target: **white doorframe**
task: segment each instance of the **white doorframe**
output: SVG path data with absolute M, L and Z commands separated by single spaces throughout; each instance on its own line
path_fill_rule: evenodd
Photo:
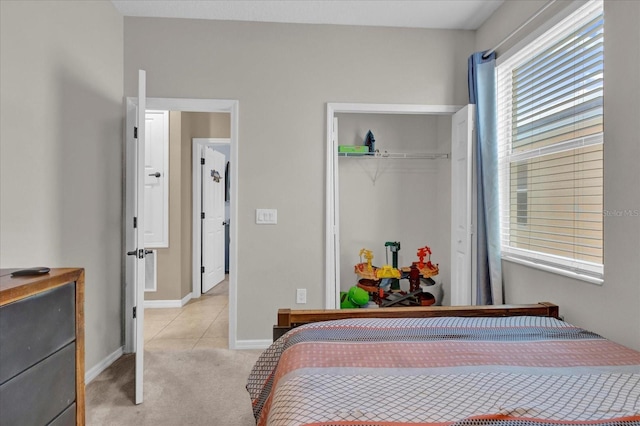
M 326 182 L 325 243 L 325 309 L 334 309 L 339 307 L 340 281 L 340 272 L 339 257 L 340 249 L 339 216 L 338 163 L 338 149 L 335 145 L 335 138 L 333 124 L 336 113 L 422 114 L 435 115 L 452 115 L 464 106 L 441 105 L 389 104 L 352 103 L 328 103 L 326 121 Z
M 229 271 L 229 349 L 237 349 L 237 277 L 238 265 L 237 261 L 238 255 L 237 235 L 238 235 L 237 205 L 239 186 L 238 174 L 239 166 L 238 132 L 239 128 L 239 100 L 198 99 L 165 98 L 147 98 L 146 109 L 151 109 L 190 112 L 222 112 L 230 114 L 230 148 L 231 174 L 232 183 L 230 199 L 230 243 L 229 254 L 230 258 Z M 132 338 L 134 330 L 132 316 L 125 313 L 125 352 L 131 352 L 133 348 Z M 125 292 L 125 306 L 130 306 L 135 296 L 128 288 Z M 126 105 L 134 104 L 135 98 L 126 98 Z
M 192 138 L 192 204 L 193 208 L 192 223 L 192 298 L 199 298 L 201 295 L 201 248 L 200 239 L 202 231 L 200 213 L 202 210 L 201 189 L 202 183 L 198 172 L 200 168 L 201 148 L 210 146 L 231 144 L 231 139 L 225 138 Z M 231 186 L 237 185 L 234 180 Z M 234 163 L 231 168 L 233 174 Z M 230 266 L 230 278 L 231 280 L 231 264 Z M 230 204 L 234 201 L 231 197 Z M 231 161 L 231 159 L 226 160 Z

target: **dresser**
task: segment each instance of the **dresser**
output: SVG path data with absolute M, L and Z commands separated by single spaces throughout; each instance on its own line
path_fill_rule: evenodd
M 0 269 L 0 424 L 15 426 L 53 425 L 58 426 L 85 425 L 84 348 L 84 268 L 52 268 L 49 273 L 37 276 L 21 277 L 11 277 L 12 269 Z

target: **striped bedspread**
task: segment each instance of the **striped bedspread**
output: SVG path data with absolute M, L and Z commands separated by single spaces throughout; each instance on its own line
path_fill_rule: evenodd
M 640 425 L 640 353 L 559 320 L 543 317 L 473 318 L 450 318 L 338 320 L 306 325 L 293 330 L 274 343 L 260 356 L 249 377 L 247 386 L 258 425 L 286 426 L 299 425 L 478 425 L 527 426 L 578 424 L 613 425 Z

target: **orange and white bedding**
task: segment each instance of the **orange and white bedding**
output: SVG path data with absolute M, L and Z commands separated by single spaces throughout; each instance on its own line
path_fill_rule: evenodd
M 359 319 L 332 321 L 310 324 L 294 329 L 275 342 L 260 356 L 249 377 L 247 386 L 258 425 L 282 426 L 305 425 L 482 425 L 527 426 L 579 424 L 604 425 L 640 425 L 640 353 L 559 320 L 544 317 L 467 318 L 442 318 L 382 319 Z

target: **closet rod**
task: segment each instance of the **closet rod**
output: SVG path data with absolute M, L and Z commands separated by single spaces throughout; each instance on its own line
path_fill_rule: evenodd
M 545 5 L 526 21 L 521 25 L 514 30 L 508 35 L 492 49 L 483 54 L 481 58 L 486 59 L 512 37 L 516 34 L 537 17 L 549 7 L 557 1 L 555 0 L 551 0 Z

